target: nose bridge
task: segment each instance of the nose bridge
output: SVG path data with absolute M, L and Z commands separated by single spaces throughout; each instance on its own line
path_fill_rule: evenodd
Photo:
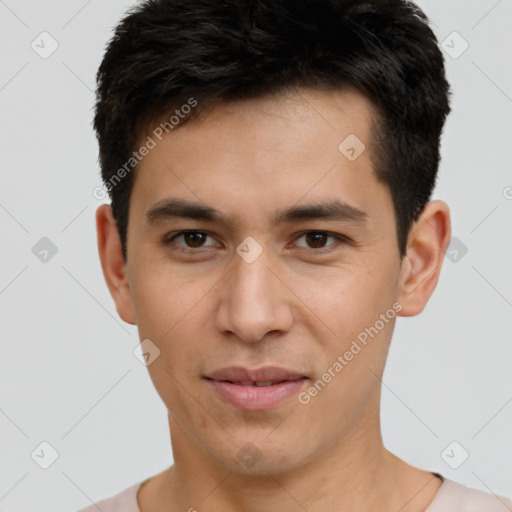
M 273 276 L 268 267 L 269 265 L 268 251 L 260 255 L 253 261 L 246 260 L 242 257 L 238 256 L 238 262 L 236 259 L 231 276 L 232 279 L 231 284 L 233 296 L 237 299 L 237 303 L 241 306 L 245 306 L 252 302 L 255 307 L 261 307 L 262 304 L 269 304 L 267 295 L 272 296 L 270 292 L 272 287 L 271 278 Z
M 234 261 L 224 285 L 219 314 L 219 330 L 234 332 L 241 341 L 258 341 L 271 331 L 288 329 L 291 318 L 291 314 L 283 299 L 283 290 L 279 289 L 280 281 L 270 269 L 272 259 L 268 249 L 258 249 L 250 239 L 246 246 L 242 241 L 234 257 Z

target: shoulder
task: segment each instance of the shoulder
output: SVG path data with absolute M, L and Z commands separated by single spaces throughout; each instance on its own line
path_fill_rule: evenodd
M 447 479 L 445 479 L 432 503 L 425 512 L 512 512 L 512 500 L 506 497 L 471 488 L 457 482 Z
M 90 506 L 77 512 L 98 512 L 99 509 L 103 512 L 140 512 L 137 501 L 137 492 L 142 483 L 141 481 L 135 484 L 115 495 L 97 502 Z

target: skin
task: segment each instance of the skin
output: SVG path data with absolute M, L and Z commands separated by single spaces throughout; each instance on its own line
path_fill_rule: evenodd
M 410 232 L 405 259 L 399 257 L 392 200 L 388 188 L 377 180 L 373 171 L 370 130 L 376 115 L 370 102 L 355 89 L 336 91 L 303 90 L 277 97 L 218 105 L 207 114 L 171 132 L 140 162 L 130 202 L 127 264 L 123 261 L 119 237 L 109 204 L 101 205 L 96 213 L 99 254 L 106 281 L 121 319 L 138 327 L 141 341 L 148 338 L 162 351 L 148 369 L 156 390 L 167 407 L 174 465 L 145 482 L 137 494 L 141 512 L 198 510 L 202 512 L 279 510 L 284 512 L 336 510 L 424 512 L 442 484 L 438 478 L 401 460 L 383 446 L 380 422 L 381 382 L 396 316 L 305 406 L 294 396 L 270 410 L 243 411 L 223 401 L 202 378 L 206 373 L 230 365 L 259 367 L 276 364 L 309 376 L 308 386 L 317 381 L 366 327 L 372 326 L 397 300 L 401 305 L 399 316 L 417 316 L 426 305 L 437 284 L 451 232 L 449 208 L 442 200 L 430 201 Z M 272 212 L 297 204 L 338 198 L 368 213 L 367 223 L 313 219 L 273 225 Z M 173 219 L 151 226 L 144 215 L 156 202 L 169 197 L 189 199 L 215 207 L 229 218 L 228 224 L 189 219 Z M 349 161 L 337 147 L 351 132 L 367 145 L 356 161 Z M 248 264 L 235 250 L 248 235 L 254 238 L 264 251 L 254 262 Z M 210 234 L 201 244 L 179 237 L 169 246 L 162 243 L 166 235 L 190 228 Z M 236 454 L 250 441 L 262 457 L 247 468 Z M 311 230 L 348 236 L 350 244 L 324 237 L 319 244 L 305 236 Z

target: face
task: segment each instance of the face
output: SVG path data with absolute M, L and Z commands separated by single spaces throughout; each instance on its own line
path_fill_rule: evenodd
M 137 324 L 141 340 L 149 339 L 161 353 L 148 367 L 154 385 L 169 411 L 174 456 L 202 459 L 203 464 L 219 465 L 234 472 L 275 473 L 299 467 L 343 446 L 373 442 L 378 434 L 380 381 L 400 301 L 401 270 L 392 200 L 388 189 L 374 177 L 371 148 L 372 105 L 356 91 L 349 89 L 339 92 L 308 91 L 271 99 L 226 104 L 164 136 L 139 165 L 131 198 L 128 233 L 127 294 L 116 298 L 119 313 L 126 321 Z M 303 379 L 265 388 L 215 382 L 205 377 L 231 365 L 251 370 L 274 366 L 296 373 Z M 189 209 L 187 217 L 172 201 L 189 202 L 209 211 Z

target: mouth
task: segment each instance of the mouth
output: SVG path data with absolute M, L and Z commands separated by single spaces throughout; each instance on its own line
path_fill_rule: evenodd
M 205 378 L 217 381 L 222 381 L 244 385 L 263 384 L 273 384 L 286 381 L 292 381 L 307 377 L 305 373 L 280 367 L 274 366 L 270 366 L 252 369 L 239 366 L 230 366 L 214 371 L 206 375 Z
M 239 367 L 231 367 L 215 372 L 203 378 L 215 394 L 222 402 L 243 410 L 258 411 L 268 410 L 282 404 L 300 391 L 309 379 L 303 375 L 276 367 L 269 367 L 258 370 L 249 370 Z
M 300 378 L 287 380 L 271 381 L 240 381 L 218 380 L 206 378 L 209 380 L 212 380 L 218 382 L 223 382 L 240 386 L 266 387 L 272 386 L 283 383 L 288 382 L 297 382 L 295 381 L 306 379 L 306 377 L 302 377 Z

